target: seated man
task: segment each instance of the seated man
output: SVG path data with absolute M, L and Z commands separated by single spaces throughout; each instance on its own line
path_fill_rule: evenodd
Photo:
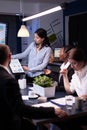
M 0 44 L 0 130 L 26 130 L 24 129 L 36 130 L 36 127 L 28 121 L 28 123 L 23 121 L 23 119 L 27 118 L 28 119 L 36 119 L 53 117 L 57 117 L 57 116 L 61 118 L 67 116 L 66 112 L 60 109 L 61 108 L 45 107 L 47 108 L 41 107 L 36 107 L 24 104 L 23 100 L 22 99 L 19 87 L 17 80 L 13 77 L 8 68 L 11 60 L 11 52 L 9 47 L 5 44 Z

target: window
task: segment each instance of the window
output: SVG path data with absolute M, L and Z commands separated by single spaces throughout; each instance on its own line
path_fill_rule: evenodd
M 6 44 L 7 42 L 7 24 L 5 23 L 0 23 L 0 44 Z

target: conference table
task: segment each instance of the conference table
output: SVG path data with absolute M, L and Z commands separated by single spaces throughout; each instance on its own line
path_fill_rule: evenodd
M 39 103 L 38 100 L 38 98 L 30 99 L 28 97 L 29 90 L 30 92 L 32 88 L 32 85 L 28 85 L 26 89 L 22 89 L 20 90 L 22 94 L 22 97 L 25 103 L 25 104 L 32 105 L 36 107 L 42 106 L 45 107 L 45 106 L 48 107 L 46 106 L 50 107 L 50 106 L 54 107 L 58 108 L 57 107 L 62 109 L 66 111 L 68 113 L 68 117 L 65 117 L 67 118 L 61 120 L 58 118 L 54 118 L 38 119 L 32 119 L 31 122 L 35 124 L 37 126 L 37 130 L 43 130 L 43 124 L 47 124 L 52 123 L 54 124 L 64 120 L 68 120 L 69 121 L 71 119 L 75 120 L 76 119 L 80 119 L 78 118 L 83 117 L 87 115 L 87 100 L 82 100 L 82 102 L 80 102 L 80 104 L 79 108 L 76 108 L 77 103 L 76 105 L 75 100 L 77 97 L 73 97 L 72 95 L 73 99 L 73 106 L 72 104 L 71 109 L 67 109 L 65 101 L 65 96 L 64 96 L 60 98 L 57 97 L 57 96 L 50 98 L 47 99 L 47 102 L 43 103 Z M 57 95 L 57 91 L 56 94 L 54 95 Z

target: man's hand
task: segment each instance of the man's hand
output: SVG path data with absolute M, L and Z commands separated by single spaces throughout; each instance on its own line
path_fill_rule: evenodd
M 79 97 L 80 99 L 87 100 L 87 95 L 83 95 Z
M 55 108 L 55 113 L 58 117 L 62 118 L 63 117 L 67 117 L 68 115 L 65 111 L 59 108 Z

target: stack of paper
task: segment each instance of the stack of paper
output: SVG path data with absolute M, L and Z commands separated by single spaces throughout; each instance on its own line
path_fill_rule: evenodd
M 33 105 L 33 106 L 38 107 L 42 106 L 43 107 L 51 107 L 58 108 L 60 107 L 50 102 L 45 102 L 47 103 L 42 103 Z

